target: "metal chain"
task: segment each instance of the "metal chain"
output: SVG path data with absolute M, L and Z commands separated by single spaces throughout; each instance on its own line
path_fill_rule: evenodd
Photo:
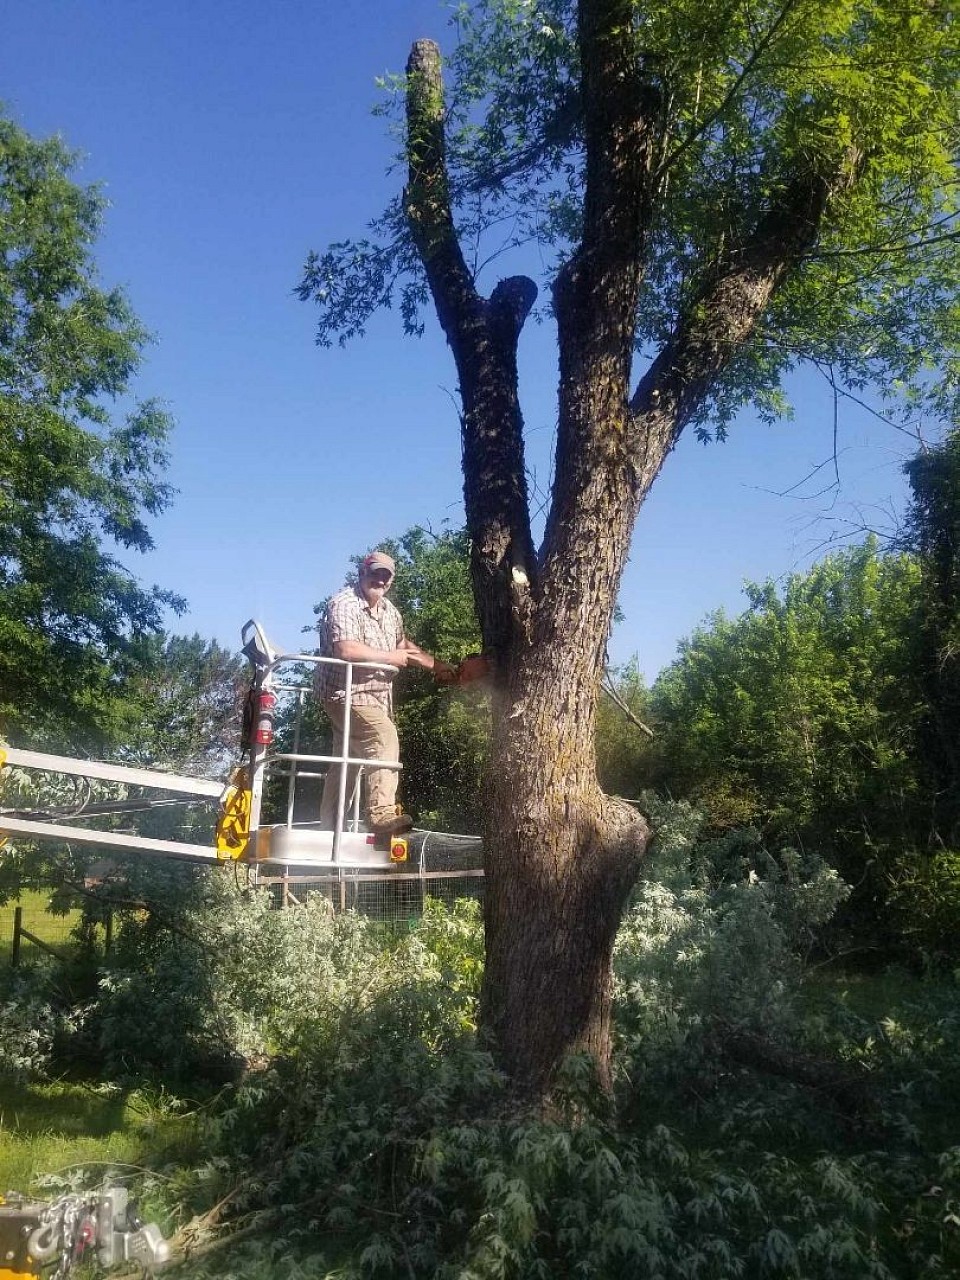
M 93 1207 L 90 1201 L 76 1194 L 67 1194 L 52 1203 L 42 1214 L 42 1224 L 38 1231 L 41 1236 L 54 1230 L 59 1244 L 59 1265 L 49 1280 L 66 1280 L 75 1265 L 81 1258 L 88 1244 L 93 1243 L 95 1236 L 95 1228 L 91 1213 Z
M 32 1261 L 42 1269 L 57 1264 L 47 1280 L 68 1280 L 76 1266 L 90 1250 L 94 1251 L 101 1266 L 109 1268 L 116 1261 L 136 1262 L 144 1273 L 159 1269 L 170 1260 L 170 1248 L 156 1224 L 143 1222 L 126 1190 L 120 1186 L 105 1186 L 99 1190 L 66 1194 L 44 1205 L 21 1202 L 30 1225 L 26 1246 Z M 13 1274 L 0 1267 L 0 1277 Z

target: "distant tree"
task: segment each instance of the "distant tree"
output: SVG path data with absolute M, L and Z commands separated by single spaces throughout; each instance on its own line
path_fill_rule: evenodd
M 0 117 L 0 616 L 0 729 L 21 739 L 111 731 L 124 674 L 134 657 L 132 642 L 161 626 L 165 606 L 182 604 L 171 592 L 141 588 L 109 548 L 143 551 L 153 546 L 145 519 L 164 510 L 172 491 L 162 480 L 170 419 L 155 401 L 143 403 L 120 421 L 112 421 L 107 403 L 127 394 L 148 337 L 119 290 L 104 291 L 98 286 L 92 248 L 100 229 L 105 200 L 96 188 L 79 186 L 69 177 L 77 159 L 58 138 L 36 141 L 9 119 Z
M 639 792 L 650 785 L 654 735 L 650 725 L 651 717 L 650 693 L 646 686 L 637 661 L 633 659 L 622 666 L 608 671 L 603 682 L 604 696 L 600 699 L 597 710 L 596 741 L 598 779 L 606 792 L 635 800 Z
M 921 675 L 917 669 L 915 633 L 921 594 L 919 565 L 908 555 L 880 555 L 873 541 L 790 576 L 780 589 L 772 582 L 746 587 L 750 608 L 735 620 L 718 614 L 681 644 L 678 659 L 659 676 L 652 691 L 653 714 L 658 726 L 657 783 L 678 797 L 695 801 L 715 833 L 744 824 L 755 824 L 774 842 L 797 842 L 828 857 L 851 883 L 864 884 L 868 864 L 873 867 L 858 901 L 864 908 L 885 894 L 885 878 L 902 850 L 922 838 L 930 817 L 917 746 L 925 712 Z
M 405 78 L 407 187 L 376 228 L 381 240 L 336 245 L 308 260 L 300 294 L 321 304 L 320 342 L 354 334 L 398 291 L 406 327 L 417 330 L 420 304 L 430 295 L 457 365 L 462 406 L 464 493 L 475 599 L 484 645 L 496 664 L 492 743 L 484 794 L 486 962 L 481 1021 L 501 1063 L 522 1092 L 541 1095 L 566 1052 L 586 1049 L 609 1079 L 611 952 L 620 916 L 650 840 L 648 823 L 598 785 L 594 741 L 598 691 L 617 593 L 639 507 L 684 428 L 722 436 L 738 407 L 750 401 L 768 418 L 784 409 L 780 381 L 801 359 L 815 362 L 842 390 L 878 386 L 944 410 L 956 395 L 957 287 L 960 265 L 955 229 L 957 43 L 944 5 L 871 0 L 856 6 L 818 0 L 654 0 L 481 0 L 455 9 L 460 38 L 447 99 L 436 44 L 415 43 Z M 559 346 L 558 428 L 552 496 L 541 547 L 535 548 L 527 490 L 518 377 L 518 341 L 538 288 L 527 276 L 509 276 L 484 296 L 478 278 L 488 257 L 539 240 L 533 262 L 547 265 Z
M 224 777 L 239 758 L 243 700 L 250 679 L 245 658 L 199 636 L 155 635 L 145 637 L 136 648 L 136 670 L 126 685 L 124 715 L 126 723 L 119 755 L 124 761 L 146 769 L 154 766 L 203 777 Z
M 922 580 L 921 602 L 918 621 L 918 659 L 926 701 L 921 747 L 933 795 L 930 811 L 930 843 L 960 844 L 960 429 L 955 428 L 939 447 L 923 450 L 907 464 L 906 470 L 913 494 L 908 541 L 919 558 Z
M 427 674 L 403 673 L 401 677 L 397 714 L 403 758 L 402 792 L 406 803 L 422 822 L 446 830 L 477 832 L 481 822 L 480 801 L 483 763 L 489 738 L 489 701 L 481 688 L 460 692 L 438 686 Z M 469 539 L 464 530 L 433 533 L 418 527 L 385 544 L 396 559 L 397 575 L 391 598 L 403 614 L 408 635 L 427 650 L 453 663 L 482 647 L 469 577 Z
M 199 636 L 168 636 L 153 633 L 132 643 L 128 672 L 111 701 L 112 740 L 98 744 L 103 754 L 121 764 L 227 781 L 231 766 L 239 760 L 243 699 L 248 683 L 246 660 Z M 131 805 L 100 822 L 143 835 L 201 843 L 213 841 L 214 809 L 209 801 L 181 803 L 168 798 L 147 813 L 127 787 L 30 771 L 6 771 L 1 780 L 0 803 L 9 808 L 43 810 L 60 806 L 61 814 L 86 810 L 104 801 Z M 0 900 L 26 886 L 79 882 L 92 864 L 109 865 L 115 873 L 121 867 L 126 882 L 136 864 L 157 859 L 139 852 L 125 857 L 113 851 L 105 860 L 103 850 L 73 842 L 33 842 L 18 838 L 15 849 L 7 847 L 0 862 Z M 62 893 L 61 904 L 82 906 L 88 899 Z M 186 875 L 182 868 L 168 873 L 175 879 Z M 147 793 L 155 801 L 159 793 Z

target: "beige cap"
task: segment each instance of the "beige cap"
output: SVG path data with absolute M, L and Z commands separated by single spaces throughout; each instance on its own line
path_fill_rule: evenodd
M 369 554 L 362 559 L 360 566 L 361 571 L 365 571 L 369 572 L 378 569 L 385 569 L 389 572 L 391 576 L 395 576 L 395 563 L 393 559 L 385 553 L 378 551 Z

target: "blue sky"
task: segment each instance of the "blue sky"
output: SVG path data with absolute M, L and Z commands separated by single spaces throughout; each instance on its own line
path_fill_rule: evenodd
M 237 645 L 242 622 L 256 615 L 281 649 L 301 649 L 314 603 L 341 585 L 350 555 L 419 523 L 435 529 L 463 522 L 454 367 L 433 315 L 421 340 L 404 338 L 397 314 L 378 316 L 365 338 L 331 351 L 314 346 L 315 315 L 292 295 L 308 250 L 360 233 L 402 179 L 385 174 L 393 153 L 384 122 L 371 116 L 377 75 L 402 69 L 413 39 L 429 35 L 448 48 L 453 36 L 439 0 L 384 0 L 364 6 L 282 0 L 270 5 L 247 0 L 15 0 L 6 10 L 0 62 L 0 96 L 19 123 L 38 136 L 57 132 L 86 155 L 80 178 L 102 183 L 112 204 L 97 252 L 104 283 L 123 285 L 141 319 L 158 336 L 134 391 L 164 398 L 177 421 L 169 478 L 180 492 L 153 529 L 158 550 L 129 565 L 142 578 L 182 592 L 191 610 L 171 627 Z M 743 417 L 722 447 L 681 441 L 640 514 L 609 655 L 618 664 L 636 655 L 648 679 L 673 658 L 677 641 L 714 609 L 742 610 L 741 582 L 778 576 L 804 566 L 860 522 L 889 530 L 905 498 L 900 466 L 913 450 L 912 440 L 847 405 L 838 422 L 840 493 L 812 497 L 832 474 L 832 463 L 798 493 L 780 497 L 832 454 L 833 406 L 825 385 L 805 376 L 794 384 L 795 420 L 770 428 Z M 522 393 L 535 483 L 547 491 L 555 414 L 556 357 L 550 325 L 529 326 L 521 341 Z

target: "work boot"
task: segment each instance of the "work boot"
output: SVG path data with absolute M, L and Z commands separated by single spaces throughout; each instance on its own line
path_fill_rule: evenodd
M 411 830 L 414 825 L 414 820 L 407 813 L 398 813 L 387 817 L 378 822 L 373 822 L 369 824 L 372 832 L 377 836 L 388 837 L 402 834 Z

